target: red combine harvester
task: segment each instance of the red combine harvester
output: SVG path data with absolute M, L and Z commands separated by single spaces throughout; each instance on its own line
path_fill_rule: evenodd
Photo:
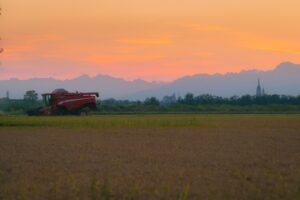
M 95 92 L 87 93 L 71 93 L 63 89 L 57 89 L 50 93 L 42 94 L 45 105 L 45 107 L 41 107 L 36 109 L 31 110 L 27 112 L 29 116 L 40 115 L 87 115 L 91 110 L 95 110 L 97 109 L 96 102 L 96 97 L 99 97 L 99 94 Z

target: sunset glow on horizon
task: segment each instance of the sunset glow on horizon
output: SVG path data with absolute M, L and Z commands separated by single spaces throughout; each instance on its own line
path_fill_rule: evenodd
M 201 73 L 217 73 L 238 72 L 242 70 L 253 69 L 265 70 L 272 69 L 281 62 L 289 61 L 300 64 L 300 11 L 300 0 L 273 1 L 269 0 L 213 0 L 209 1 L 189 0 L 175 2 L 170 0 L 154 0 L 150 1 L 140 0 L 91 0 L 87 1 L 77 0 L 43 0 L 1 0 L 2 14 L 0 18 L 0 34 L 2 39 L 0 45 L 4 50 L 0 57 L 0 79 L 8 79 L 14 77 L 23 79 L 35 77 L 52 77 L 60 79 L 72 78 L 84 74 L 92 76 L 99 74 L 104 74 L 129 80 L 136 79 L 170 81 L 185 75 L 189 75 Z

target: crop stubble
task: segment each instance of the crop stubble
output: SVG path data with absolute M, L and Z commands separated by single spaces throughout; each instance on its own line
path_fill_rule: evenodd
M 71 118 L 45 118 L 40 120 L 48 121 L 34 126 L 26 120 L 40 121 L 37 119 L 5 119 L 0 128 L 0 199 L 76 199 L 99 199 L 103 198 L 124 199 L 202 199 L 296 199 L 300 196 L 300 116 L 296 115 L 236 116 L 227 115 L 203 116 L 192 115 L 170 116 L 130 116 Z M 70 126 L 55 126 L 55 121 L 69 120 Z M 77 123 L 82 120 L 82 125 L 72 125 L 72 120 Z M 93 120 L 98 126 L 83 122 Z M 112 123 L 111 127 L 98 124 L 100 123 Z M 181 122 L 178 126 L 168 120 Z M 10 121 L 18 121 L 14 125 L 8 125 Z M 114 125 L 117 120 L 123 125 Z M 126 119 L 132 122 L 125 123 Z M 46 125 L 51 120 L 50 126 Z

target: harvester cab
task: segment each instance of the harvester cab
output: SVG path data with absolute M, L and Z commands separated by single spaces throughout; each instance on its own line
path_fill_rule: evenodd
M 45 94 L 44 96 L 43 94 L 43 99 L 45 106 L 51 106 L 52 103 L 53 105 L 54 100 L 53 102 L 53 98 L 54 98 L 52 94 Z

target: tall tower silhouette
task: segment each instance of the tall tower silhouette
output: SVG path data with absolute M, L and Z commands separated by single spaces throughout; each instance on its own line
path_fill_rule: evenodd
M 260 80 L 258 77 L 258 84 L 256 90 L 256 96 L 259 96 L 257 97 L 262 96 L 262 90 L 260 82 Z

